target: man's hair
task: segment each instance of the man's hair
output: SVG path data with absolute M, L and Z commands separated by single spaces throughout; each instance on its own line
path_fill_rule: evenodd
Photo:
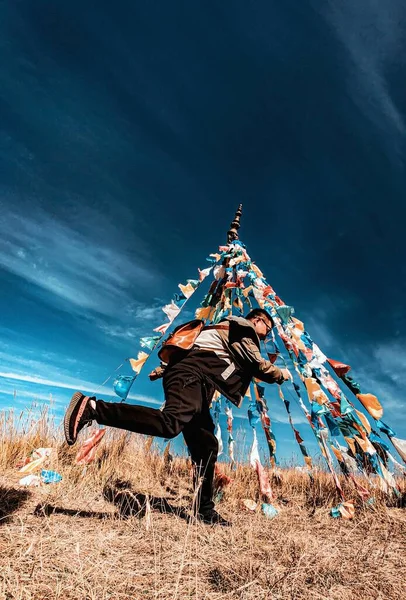
M 266 318 L 271 324 L 273 328 L 274 327 L 274 323 L 273 319 L 269 313 L 265 309 L 259 308 L 255 308 L 247 314 L 245 318 L 248 320 L 252 320 L 257 317 L 262 317 Z

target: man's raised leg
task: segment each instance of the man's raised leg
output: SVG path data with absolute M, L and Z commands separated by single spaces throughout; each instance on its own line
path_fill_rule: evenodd
M 71 445 L 75 443 L 80 430 L 94 420 L 103 425 L 114 427 L 137 433 L 171 439 L 177 436 L 192 419 L 195 414 L 201 410 L 202 402 L 202 377 L 198 374 L 183 371 L 178 368 L 170 371 L 164 378 L 165 405 L 163 410 L 119 402 L 107 402 L 91 397 L 85 396 L 79 392 L 74 393 L 65 415 L 64 424 L 65 436 L 68 444 Z

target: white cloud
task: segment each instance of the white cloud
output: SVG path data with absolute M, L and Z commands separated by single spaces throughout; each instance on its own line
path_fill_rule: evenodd
M 66 405 L 70 395 L 74 390 L 79 390 L 85 393 L 118 400 L 110 386 L 114 378 L 114 374 L 106 381 L 110 384 L 107 388 L 100 384 L 82 377 L 71 375 L 72 371 L 80 374 L 81 362 L 74 359 L 69 360 L 47 350 L 45 351 L 34 350 L 32 346 L 33 340 L 27 337 L 21 338 L 11 335 L 7 343 L 0 339 L 0 363 L 2 367 L 0 374 L 0 395 L 13 397 L 15 389 L 17 398 L 24 398 L 28 400 L 38 400 L 49 401 L 51 392 L 54 405 Z M 160 406 L 163 401 L 163 393 L 161 398 L 154 396 L 139 394 L 134 392 L 129 395 L 129 400 Z M 0 328 L 0 337 L 4 330 Z
M 102 331 L 102 333 L 110 337 L 123 339 L 128 340 L 133 340 L 141 337 L 140 328 L 136 327 L 129 327 L 124 325 L 116 324 L 108 324 L 98 321 L 96 324 L 98 328 Z
M 55 373 L 55 378 L 58 378 L 65 373 L 52 365 L 56 365 L 61 364 L 65 367 L 76 368 L 79 362 L 75 359 L 63 356 L 63 357 L 53 353 L 36 351 L 30 349 L 27 345 L 21 344 L 21 346 L 14 345 L 9 347 L 8 351 L 1 350 L 5 347 L 0 341 L 0 359 L 3 369 L 25 373 L 29 372 L 33 373 L 48 373 Z
M 306 317 L 304 321 L 305 328 L 313 340 L 326 355 L 332 358 L 343 360 L 344 348 L 340 344 L 337 336 L 333 334 L 331 326 L 335 319 L 347 312 L 356 310 L 358 300 L 355 295 L 350 295 L 340 296 L 337 294 L 322 294 L 314 304 L 310 313 Z M 300 315 L 295 315 L 300 319 Z
M 94 395 L 100 398 L 112 398 L 119 402 L 118 397 L 108 389 L 103 387 L 99 384 L 77 379 L 69 378 L 65 378 L 65 380 L 55 380 L 18 373 L 6 372 L 0 372 L 0 380 L 3 379 L 3 387 L 0 387 L 0 394 L 7 395 L 19 398 L 31 399 L 32 401 L 39 400 L 51 402 L 51 395 L 43 392 L 43 386 L 59 390 L 68 390 L 72 392 L 78 390 Z M 162 392 L 162 398 L 143 394 L 130 393 L 128 399 L 143 403 L 161 406 L 164 400 Z M 58 404 L 62 403 L 66 405 L 66 397 L 60 396 L 53 391 L 52 394 L 52 404 Z M 29 389 L 21 389 L 21 387 L 14 393 L 13 385 L 5 385 L 14 382 L 18 382 L 24 384 L 30 384 Z M 37 385 L 40 391 L 35 390 Z
M 325 321 L 327 315 L 321 315 L 319 310 L 315 315 L 311 317 L 306 320 L 305 325 L 306 330 L 309 334 L 313 340 L 319 347 L 323 352 L 328 352 L 330 348 L 334 347 L 334 339 L 332 334 L 328 326 Z
M 70 378 L 66 378 L 65 381 L 48 379 L 48 378 L 33 375 L 3 371 L 0 371 L 0 377 L 5 379 L 31 383 L 49 387 L 67 389 L 71 390 L 80 389 L 84 391 L 91 391 L 101 386 L 91 382 Z
M 160 302 L 155 302 L 147 305 L 140 302 L 133 302 L 125 307 L 125 311 L 126 315 L 127 315 L 136 321 L 153 321 L 157 319 L 161 319 L 162 320 L 165 316 L 161 308 L 165 305 L 165 300 Z
M 116 315 L 133 303 L 132 292 L 135 284 L 151 284 L 155 276 L 154 272 L 139 259 L 129 256 L 125 251 L 114 248 L 109 242 L 109 235 L 96 240 L 70 227 L 46 213 L 37 211 L 35 219 L 4 210 L 0 216 L 0 266 L 48 292 L 54 297 L 64 300 L 77 309 L 94 311 L 108 315 Z M 144 319 L 152 307 L 144 307 Z

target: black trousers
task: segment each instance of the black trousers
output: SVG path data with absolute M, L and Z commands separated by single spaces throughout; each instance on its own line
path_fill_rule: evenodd
M 100 424 L 123 429 L 137 433 L 172 439 L 182 432 L 194 466 L 194 486 L 202 478 L 202 484 L 198 498 L 197 508 L 201 513 L 213 508 L 213 485 L 215 466 L 218 453 L 218 443 L 214 433 L 215 428 L 209 409 L 209 405 L 215 389 L 212 383 L 191 363 L 182 361 L 166 370 L 163 380 L 165 403 L 163 410 L 121 403 L 110 403 L 100 400 L 96 400 L 95 420 Z

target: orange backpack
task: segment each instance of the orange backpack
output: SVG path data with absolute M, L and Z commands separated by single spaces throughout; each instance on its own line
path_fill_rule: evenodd
M 228 326 L 219 324 L 205 326 L 204 320 L 196 319 L 178 326 L 162 343 L 162 346 L 158 353 L 158 356 L 161 361 L 168 364 L 172 361 L 172 362 L 180 360 L 186 353 L 192 349 L 197 338 L 203 329 L 228 329 Z
M 196 319 L 176 327 L 172 333 L 162 342 L 162 346 L 158 353 L 158 357 L 162 362 L 167 363 L 179 358 L 187 351 L 191 350 L 198 336 L 204 327 L 204 320 Z

